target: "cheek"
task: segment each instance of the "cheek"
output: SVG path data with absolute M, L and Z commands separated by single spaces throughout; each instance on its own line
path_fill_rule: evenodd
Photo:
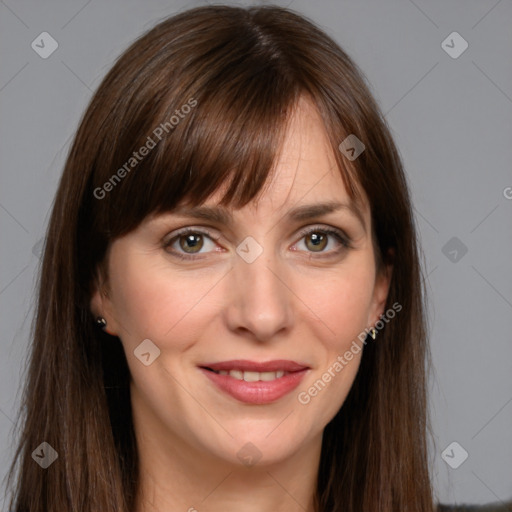
M 111 278 L 113 313 L 119 326 L 120 334 L 124 342 L 128 341 L 131 347 L 148 338 L 161 347 L 169 344 L 169 340 L 173 340 L 172 346 L 178 348 L 187 345 L 193 339 L 194 331 L 199 328 L 196 322 L 191 324 L 190 315 L 212 287 L 212 277 L 207 275 L 201 276 L 199 272 L 193 276 L 189 273 L 186 277 L 170 269 L 164 262 L 148 263 L 149 258 L 134 256 L 118 259 L 118 264 L 112 269 Z M 185 323 L 188 327 L 188 337 L 183 335 L 181 328 Z M 173 332 L 180 332 L 180 336 L 173 336 Z
M 352 386 L 360 365 L 363 350 L 362 346 L 366 335 L 364 331 L 367 326 L 368 316 L 372 300 L 374 274 L 372 266 L 360 265 L 348 266 L 322 281 L 322 286 L 318 286 L 308 298 L 308 303 L 317 316 L 316 323 L 312 317 L 310 324 L 315 331 L 317 340 L 322 344 L 322 350 L 316 350 L 318 357 L 317 366 L 310 378 L 300 389 L 297 396 L 300 407 L 304 407 L 308 414 L 323 428 L 336 414 L 344 402 Z
M 325 326 L 323 339 L 334 349 L 341 351 L 367 327 L 368 318 L 372 302 L 373 294 L 374 270 L 370 265 L 358 264 L 345 267 L 340 271 L 327 275 L 313 288 L 313 292 L 308 294 L 307 303 L 317 316 L 321 323 Z

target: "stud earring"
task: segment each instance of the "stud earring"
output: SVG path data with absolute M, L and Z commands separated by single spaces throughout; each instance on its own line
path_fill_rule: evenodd
M 95 322 L 96 326 L 104 330 L 107 325 L 105 318 L 101 317 L 97 317 L 95 320 Z
M 375 328 L 371 328 L 370 330 L 370 334 L 373 340 L 377 339 L 376 338 L 376 330 Z

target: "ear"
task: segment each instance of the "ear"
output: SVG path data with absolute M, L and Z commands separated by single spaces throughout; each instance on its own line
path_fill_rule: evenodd
M 393 269 L 392 264 L 385 264 L 379 269 L 376 276 L 372 302 L 370 309 L 368 321 L 368 326 L 373 327 L 383 314 L 389 291 Z
M 108 286 L 105 280 L 98 274 L 93 283 L 90 304 L 90 310 L 95 318 L 102 317 L 106 320 L 107 324 L 103 330 L 113 336 L 117 336 L 118 330 L 113 313 L 113 309 L 111 299 L 110 299 Z

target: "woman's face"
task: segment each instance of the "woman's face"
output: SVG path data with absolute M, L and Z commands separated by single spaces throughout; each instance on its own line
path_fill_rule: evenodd
M 106 317 L 108 332 L 120 336 L 132 376 L 131 390 L 136 435 L 179 457 L 191 454 L 236 463 L 270 463 L 279 461 L 320 440 L 323 429 L 341 407 L 355 378 L 362 353 L 354 348 L 364 329 L 373 326 L 383 312 L 390 276 L 377 275 L 368 205 L 358 213 L 350 201 L 337 167 L 319 114 L 310 103 L 302 100 L 290 125 L 271 186 L 255 201 L 238 210 L 217 208 L 221 192 L 200 206 L 210 208 L 199 212 L 185 209 L 145 220 L 136 230 L 114 241 L 109 252 L 107 294 L 95 292 L 92 302 L 93 313 Z

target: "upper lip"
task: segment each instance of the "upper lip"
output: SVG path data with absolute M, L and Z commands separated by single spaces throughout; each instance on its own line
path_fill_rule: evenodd
M 275 360 L 264 362 L 258 362 L 247 360 L 230 360 L 221 362 L 201 364 L 200 367 L 218 371 L 223 370 L 227 371 L 232 370 L 262 372 L 273 372 L 281 370 L 289 372 L 296 372 L 310 368 L 308 366 L 289 360 Z

